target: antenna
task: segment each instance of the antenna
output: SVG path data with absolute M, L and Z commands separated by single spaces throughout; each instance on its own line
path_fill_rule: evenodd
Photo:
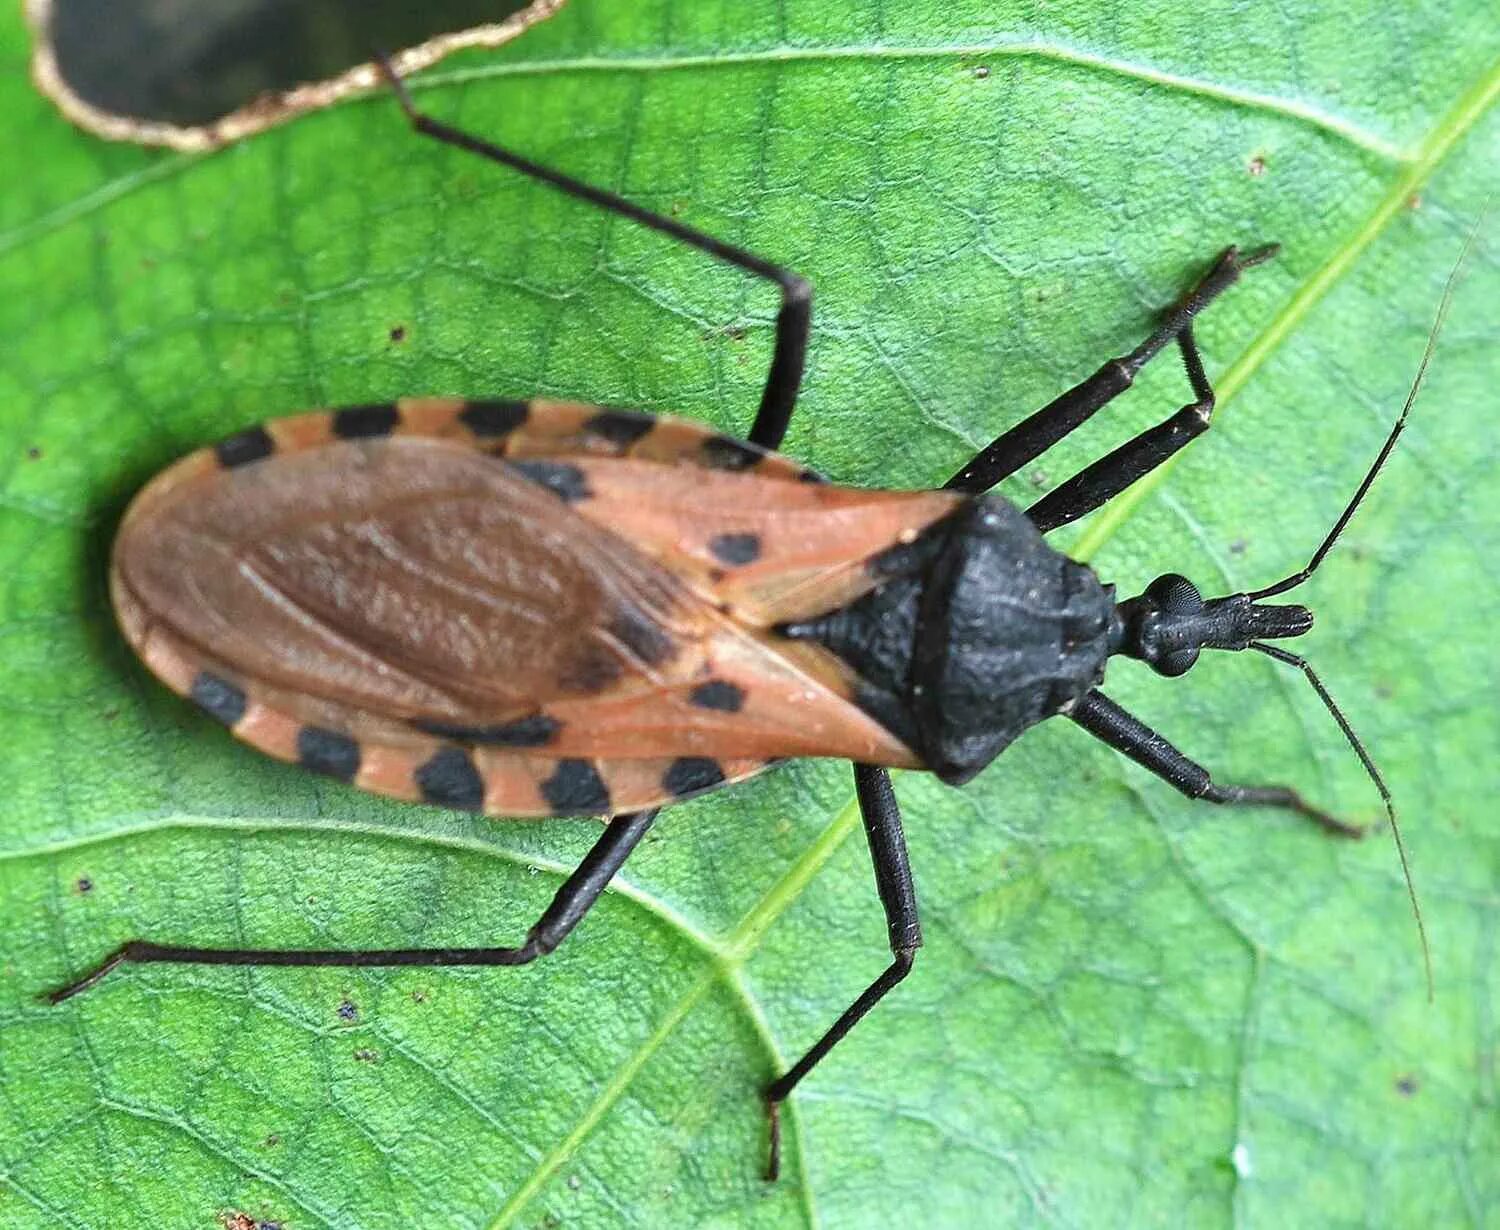
M 1397 820 L 1392 797 L 1383 777 L 1363 744 L 1321 680 L 1305 658 L 1265 642 L 1252 641 L 1249 647 L 1301 671 L 1317 693 L 1356 753 L 1382 798 L 1397 849 L 1421 945 L 1427 984 L 1429 1003 L 1435 998 L 1433 970 L 1430 947 L 1423 917 L 1414 886 L 1405 844 Z
M 1443 329 L 1457 285 L 1489 211 L 1488 203 L 1467 236 L 1462 250 L 1449 275 L 1416 375 L 1397 419 L 1355 493 L 1305 567 L 1274 584 L 1247 595 L 1254 601 L 1283 593 L 1303 583 L 1316 571 L 1366 497 L 1404 430 Z M 1389 789 L 1373 760 L 1325 686 L 1305 658 L 1262 641 L 1254 641 L 1248 646 L 1302 672 L 1342 731 L 1381 795 L 1396 845 L 1422 949 L 1429 1003 L 1435 998 L 1432 959 L 1426 928 L 1413 882 L 1408 856 Z
M 1405 428 L 1411 410 L 1424 381 L 1428 366 L 1445 323 L 1454 293 L 1477 237 L 1479 229 L 1489 212 L 1487 206 L 1466 239 L 1465 244 L 1447 280 L 1437 313 L 1417 372 L 1400 414 L 1373 463 L 1350 501 L 1305 567 L 1274 584 L 1248 594 L 1252 600 L 1258 600 L 1285 592 L 1301 584 L 1314 573 L 1350 521 L 1381 471 Z

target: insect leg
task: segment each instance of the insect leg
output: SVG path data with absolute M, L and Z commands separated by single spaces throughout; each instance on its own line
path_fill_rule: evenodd
M 1087 731 L 1140 764 L 1189 797 L 1219 804 L 1273 806 L 1293 810 L 1341 837 L 1362 837 L 1364 829 L 1340 820 L 1304 801 L 1294 788 L 1283 786 L 1250 786 L 1215 784 L 1208 771 L 1173 746 L 1170 742 L 1097 690 L 1086 695 L 1066 714 Z
M 1243 271 L 1272 257 L 1278 249 L 1273 245 L 1242 256 L 1234 246 L 1224 252 L 1208 273 L 1165 318 L 1157 330 L 1132 352 L 1107 361 L 1091 376 L 997 438 L 948 481 L 946 487 L 975 494 L 987 491 L 1071 433 L 1111 400 L 1128 389 L 1141 368 L 1172 341 L 1189 335 L 1193 318 L 1235 282 Z M 1195 347 L 1190 358 L 1187 347 L 1183 348 L 1191 379 L 1197 359 Z M 1195 383 L 1195 397 L 1203 398 Z
M 681 241 L 714 258 L 776 283 L 781 294 L 772 362 L 757 414 L 747 439 L 762 448 L 777 449 L 791 418 L 802 379 L 811 323 L 812 286 L 801 275 L 660 214 L 645 209 L 609 191 L 599 189 L 423 114 L 415 108 L 405 87 L 383 55 L 377 59 L 412 127 L 419 133 L 499 163 L 574 197 Z
M 1165 461 L 1208 428 L 1215 405 L 1215 395 L 1206 377 L 1190 326 L 1184 326 L 1177 339 L 1195 399 L 1166 420 L 1146 430 L 1072 476 L 1026 510 L 1027 515 L 1043 534 L 1093 511 Z
M 589 910 L 654 821 L 658 808 L 614 817 L 518 947 L 329 950 L 233 949 L 168 946 L 138 939 L 125 943 L 90 973 L 45 997 L 49 1003 L 57 1004 L 92 987 L 118 966 L 128 963 L 176 963 L 237 966 L 362 967 L 419 966 L 509 966 L 525 964 L 554 950 Z
M 873 862 L 878 892 L 886 917 L 893 962 L 791 1068 L 767 1087 L 765 1094 L 771 1125 L 771 1144 L 767 1178 L 774 1181 L 780 1172 L 780 1130 L 779 1107 L 805 1075 L 909 972 L 922 941 L 918 910 L 897 800 L 887 770 L 857 763 L 854 767 L 857 795 Z

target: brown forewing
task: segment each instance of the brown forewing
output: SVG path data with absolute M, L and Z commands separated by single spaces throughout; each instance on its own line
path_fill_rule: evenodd
M 955 498 L 942 493 L 873 493 L 796 480 L 803 471 L 772 456 L 740 469 L 724 469 L 703 442 L 721 439 L 696 425 L 667 419 L 607 457 L 597 447 L 567 451 L 584 407 L 533 405 L 508 439 L 477 441 L 455 426 L 465 402 L 407 402 L 380 438 L 337 439 L 325 414 L 267 424 L 265 458 L 228 467 L 205 450 L 164 473 L 136 501 L 117 539 L 113 588 L 126 637 L 170 687 L 192 694 L 204 678 L 223 683 L 245 703 L 220 717 L 254 745 L 386 794 L 470 805 L 503 815 L 623 809 L 666 801 L 748 775 L 773 758 L 820 755 L 910 766 L 912 752 L 850 701 L 853 681 L 830 654 L 777 637 L 773 623 L 835 605 L 875 583 L 863 562 L 951 509 Z M 426 788 L 433 761 L 478 777 L 459 797 Z M 568 458 L 569 482 L 553 483 L 527 457 Z M 595 783 L 603 793 L 562 789 L 561 777 Z M 574 796 L 609 807 L 559 805 Z

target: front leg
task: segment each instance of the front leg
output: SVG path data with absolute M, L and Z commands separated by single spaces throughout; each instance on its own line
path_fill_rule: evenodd
M 975 495 L 988 491 L 1082 425 L 1100 409 L 1129 388 L 1141 369 L 1170 343 L 1177 341 L 1195 393 L 1195 404 L 1212 407 L 1212 396 L 1191 338 L 1191 327 L 1196 316 L 1237 280 L 1243 271 L 1272 257 L 1278 249 L 1274 245 L 1243 255 L 1231 246 L 1200 281 L 1165 318 L 1159 327 L 1133 351 L 1105 362 L 1094 374 L 997 438 L 948 481 L 946 487 Z M 1064 497 L 1071 518 L 1083 514 L 1075 510 L 1097 493 L 1090 493 L 1080 500 L 1076 491 Z
M 1087 693 L 1066 715 L 1096 737 L 1123 753 L 1189 797 L 1226 805 L 1261 805 L 1285 808 L 1312 820 L 1335 835 L 1356 838 L 1364 835 L 1364 828 L 1340 820 L 1306 802 L 1295 789 L 1287 786 L 1246 786 L 1215 783 L 1208 771 L 1185 755 L 1162 736 L 1097 690 Z

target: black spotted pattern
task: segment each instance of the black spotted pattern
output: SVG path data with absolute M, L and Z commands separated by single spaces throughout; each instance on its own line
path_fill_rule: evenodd
M 275 443 L 263 427 L 257 426 L 228 437 L 215 445 L 215 453 L 221 465 L 226 468 L 234 468 L 261 460 L 275 452 Z
M 545 487 L 567 503 L 576 503 L 591 497 L 592 493 L 587 486 L 585 476 L 579 467 L 567 463 L 544 460 L 528 460 L 510 463 L 514 469 L 530 480 Z
M 591 762 L 583 759 L 563 759 L 558 762 L 555 773 L 540 784 L 541 793 L 556 815 L 593 815 L 608 814 L 611 804 L 608 788 Z
M 444 746 L 417 769 L 414 778 L 425 802 L 443 806 L 475 810 L 482 806 L 484 794 L 484 783 L 471 757 L 464 749 L 454 746 Z
M 475 436 L 485 438 L 505 437 L 527 422 L 530 407 L 526 401 L 506 400 L 469 401 L 457 417 Z
M 723 533 L 711 539 L 708 545 L 711 552 L 722 563 L 732 566 L 747 564 L 753 562 L 761 556 L 762 546 L 760 536 L 754 533 Z
M 740 711 L 743 706 L 745 694 L 742 688 L 728 681 L 722 680 L 711 680 L 695 687 L 690 694 L 691 703 L 701 708 L 731 713 Z
M 674 761 L 665 774 L 662 781 L 662 786 L 675 797 L 681 798 L 713 788 L 725 781 L 722 767 L 717 760 L 705 757 L 683 757 Z
M 395 404 L 381 403 L 346 407 L 335 411 L 332 417 L 332 432 L 341 439 L 356 439 L 382 437 L 390 434 L 399 423 L 399 414 Z
M 615 447 L 617 451 L 623 452 L 652 429 L 655 424 L 654 417 L 640 412 L 619 410 L 602 410 L 584 424 L 584 431 L 590 435 L 601 438 Z
M 727 470 L 741 470 L 749 468 L 759 462 L 765 454 L 754 446 L 729 436 L 716 435 L 705 440 L 700 448 L 708 467 Z
M 246 694 L 242 689 L 227 680 L 208 671 L 202 671 L 195 678 L 190 691 L 190 698 L 211 717 L 228 727 L 236 725 L 244 715 L 247 705 Z
M 308 725 L 299 730 L 297 740 L 298 761 L 302 768 L 347 782 L 352 781 L 359 768 L 361 757 L 359 745 L 355 740 L 342 733 Z
M 415 728 L 424 732 L 460 742 L 485 745 L 534 748 L 544 746 L 553 741 L 563 725 L 558 719 L 539 713 L 507 723 L 481 726 L 466 726 L 422 719 L 413 720 L 410 724 Z

